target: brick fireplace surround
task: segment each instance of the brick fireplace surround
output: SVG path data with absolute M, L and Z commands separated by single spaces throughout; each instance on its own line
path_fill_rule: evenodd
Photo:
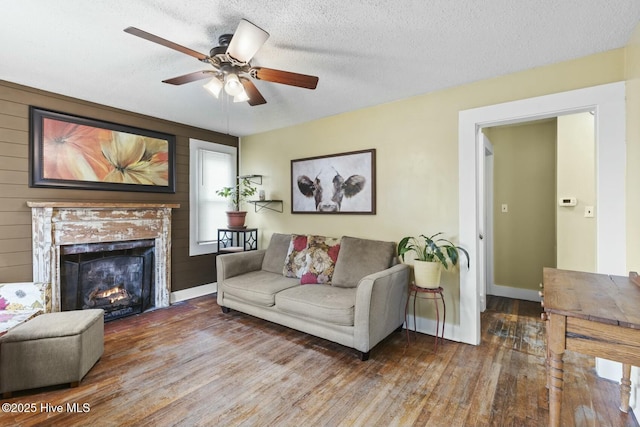
M 52 289 L 52 311 L 60 311 L 60 262 L 61 246 L 67 245 L 149 239 L 155 239 L 155 308 L 169 306 L 171 285 L 171 209 L 179 208 L 179 204 L 123 203 L 45 202 L 26 202 L 32 211 L 33 263 L 33 281 L 51 283 Z

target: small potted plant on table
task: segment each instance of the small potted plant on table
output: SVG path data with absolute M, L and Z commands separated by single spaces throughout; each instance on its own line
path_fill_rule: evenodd
M 227 211 L 228 227 L 231 229 L 241 229 L 245 228 L 245 223 L 246 211 L 241 211 L 240 208 L 242 203 L 257 192 L 257 188 L 251 185 L 251 183 L 248 178 L 240 178 L 235 186 L 225 187 L 216 191 L 216 194 L 222 197 L 229 199 L 231 210 Z
M 455 245 L 447 239 L 439 237 L 444 233 L 440 232 L 431 236 L 427 236 L 422 234 L 416 237 L 405 237 L 398 243 L 398 256 L 404 261 L 406 254 L 411 251 L 415 252 L 416 256 L 414 260 L 414 273 L 416 286 L 426 288 L 439 288 L 440 282 L 442 267 L 446 269 L 457 264 L 460 257 L 460 252 L 467 258 L 467 268 L 470 264 L 468 252 L 464 249 Z

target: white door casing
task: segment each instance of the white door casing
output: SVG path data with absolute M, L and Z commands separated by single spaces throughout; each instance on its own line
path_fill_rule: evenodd
M 485 148 L 482 140 L 477 137 L 481 128 L 529 121 L 591 110 L 595 112 L 597 225 L 596 237 L 597 245 L 596 263 L 598 272 L 613 274 L 626 275 L 626 254 L 618 248 L 626 248 L 625 223 L 625 180 L 626 158 L 625 133 L 625 82 L 618 82 L 598 86 L 466 110 L 459 112 L 459 244 L 470 252 L 471 264 L 470 269 L 460 268 L 460 323 L 449 330 L 453 335 L 446 338 L 476 345 L 480 343 L 481 281 L 479 275 L 485 273 L 480 267 L 479 234 L 482 217 L 478 212 L 482 207 L 477 181 L 484 180 L 478 159 L 484 159 Z

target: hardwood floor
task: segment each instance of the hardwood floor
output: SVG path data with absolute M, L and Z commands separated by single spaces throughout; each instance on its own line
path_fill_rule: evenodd
M 546 426 L 548 419 L 544 358 L 544 327 L 541 321 L 539 304 L 501 298 L 490 298 L 488 310 L 483 314 L 483 342 L 479 347 L 447 341 L 433 354 L 433 336 L 421 335 L 408 346 L 405 333 L 395 333 L 371 351 L 371 360 L 361 363 L 354 350 L 299 332 L 238 313 L 222 314 L 213 297 L 207 296 L 105 324 L 105 353 L 77 388 L 57 387 L 16 393 L 13 399 L 3 400 L 19 412 L 0 412 L 0 425 L 37 426 L 352 426 Z M 565 358 L 565 389 L 561 424 L 568 426 L 638 426 L 635 418 L 618 410 L 619 389 L 616 383 L 596 378 L 593 359 L 569 352 Z M 70 412 L 75 403 L 80 412 Z

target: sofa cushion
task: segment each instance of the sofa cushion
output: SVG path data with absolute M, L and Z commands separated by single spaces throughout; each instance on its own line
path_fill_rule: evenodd
M 283 268 L 291 239 L 291 234 L 286 234 L 274 233 L 271 238 L 270 242 L 263 259 L 262 270 L 278 274 L 282 274 Z
M 257 305 L 268 306 L 273 306 L 275 302 L 274 296 L 279 292 L 285 289 L 296 286 L 300 286 L 298 279 L 287 278 L 283 277 L 281 273 L 273 273 L 262 271 L 254 271 L 227 279 L 223 283 L 223 291 L 224 293 Z
M 354 312 L 356 288 L 338 288 L 328 285 L 302 286 L 291 288 L 278 293 L 275 298 L 276 304 L 276 308 L 281 311 L 334 324 L 350 326 L 354 325 Z
M 340 247 L 340 239 L 331 237 L 309 235 L 308 238 L 308 244 L 305 265 L 303 268 L 300 284 L 330 284 L 332 279 L 333 274 Z
M 395 252 L 395 243 L 344 236 L 341 240 L 340 252 L 336 263 L 331 285 L 339 287 L 356 287 L 361 279 L 366 276 L 386 269 L 391 266 Z
M 301 278 L 304 267 L 305 267 L 308 242 L 307 235 L 302 235 L 292 234 L 290 238 L 290 242 L 286 256 L 284 266 L 282 269 L 282 274 L 286 277 L 292 277 Z

